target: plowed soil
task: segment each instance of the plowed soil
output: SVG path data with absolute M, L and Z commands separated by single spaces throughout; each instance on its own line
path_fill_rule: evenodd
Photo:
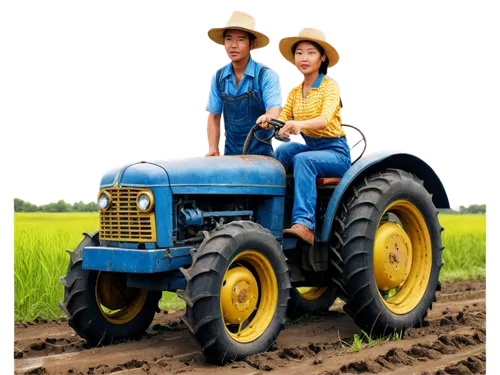
M 349 345 L 353 340 L 353 335 L 362 333 L 350 317 L 344 313 L 340 301 L 333 305 L 327 313 L 288 323 L 269 352 L 249 357 L 244 361 L 218 366 L 207 363 L 189 336 L 187 330 L 180 321 L 181 311 L 170 313 L 163 311 L 159 313 L 143 338 L 136 341 L 118 343 L 103 347 L 90 347 L 70 328 L 65 320 L 15 324 L 14 349 L 15 374 L 141 374 L 145 375 L 178 373 L 230 375 L 270 373 L 275 374 L 312 374 L 323 375 L 346 374 L 484 374 L 486 367 L 486 282 L 475 281 L 445 282 L 435 304 L 427 317 L 427 326 L 408 330 L 403 339 L 382 341 L 370 345 L 366 343 L 360 351 L 356 351 Z

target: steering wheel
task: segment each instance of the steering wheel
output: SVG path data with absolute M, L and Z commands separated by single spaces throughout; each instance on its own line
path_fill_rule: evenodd
M 276 139 L 282 142 L 289 142 L 291 138 L 280 136 L 278 134 L 280 130 L 286 123 L 277 119 L 270 119 L 269 123 L 272 127 L 273 130 L 271 135 L 264 139 L 260 139 L 255 135 L 256 131 L 263 129 L 257 124 L 252 127 L 245 141 L 242 154 L 244 155 L 248 154 L 248 151 L 251 139 L 254 137 L 261 142 L 268 143 L 270 139 L 274 137 Z M 351 165 L 358 161 L 362 156 L 366 150 L 367 146 L 367 142 L 366 137 L 362 131 L 356 127 L 351 125 L 345 124 L 341 124 L 342 127 L 346 127 L 351 128 L 357 131 L 360 135 L 361 139 L 355 143 L 351 148 L 350 146 L 350 153 L 359 143 L 363 142 L 364 147 L 360 155 L 353 161 L 352 161 Z
M 248 154 L 248 150 L 252 139 L 254 137 L 259 141 L 265 143 L 269 143 L 270 139 L 274 137 L 276 139 L 282 142 L 289 142 L 291 138 L 287 137 L 279 136 L 278 134 L 280 130 L 286 123 L 277 119 L 270 119 L 269 123 L 272 127 L 272 131 L 271 135 L 263 139 L 259 138 L 255 133 L 259 130 L 270 130 L 268 129 L 263 129 L 257 124 L 254 125 L 249 132 L 245 141 L 242 153 L 244 155 Z

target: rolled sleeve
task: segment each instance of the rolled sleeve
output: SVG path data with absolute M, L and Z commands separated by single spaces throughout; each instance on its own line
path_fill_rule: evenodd
M 326 120 L 327 124 L 330 123 L 340 102 L 340 96 L 339 89 L 338 85 L 334 82 L 330 81 L 326 86 L 325 89 L 323 103 L 322 107 L 321 114 Z
M 271 108 L 276 107 L 282 108 L 282 97 L 280 84 L 279 77 L 277 73 L 270 69 L 266 69 L 262 77 L 262 88 L 261 86 L 262 94 L 262 100 L 265 107 L 266 111 Z
M 207 111 L 214 114 L 221 114 L 222 112 L 222 101 L 216 80 L 216 77 L 217 73 L 215 73 L 212 78 L 209 96 L 207 105 L 206 110 Z

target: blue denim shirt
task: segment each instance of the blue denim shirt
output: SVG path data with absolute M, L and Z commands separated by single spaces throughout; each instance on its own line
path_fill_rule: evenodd
M 237 97 L 247 92 L 249 88 L 249 82 L 257 77 L 260 70 L 264 64 L 256 62 L 250 57 L 242 79 L 238 87 L 236 87 L 236 81 L 232 66 L 232 62 L 224 67 L 221 77 L 223 81 L 222 85 L 224 93 L 233 98 Z M 279 77 L 277 73 L 268 68 L 264 73 L 259 87 L 258 84 L 257 96 L 263 106 L 267 110 L 273 107 L 282 107 L 282 98 Z M 220 94 L 216 80 L 216 72 L 212 78 L 208 102 L 206 110 L 214 114 L 222 114 L 222 98 Z

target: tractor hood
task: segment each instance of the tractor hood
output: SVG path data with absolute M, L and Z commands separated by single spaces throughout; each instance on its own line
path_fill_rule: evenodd
M 244 194 L 285 195 L 286 178 L 284 169 L 280 163 L 273 158 L 251 155 L 249 156 L 234 156 L 202 157 L 150 162 L 141 162 L 128 165 L 107 172 L 101 180 L 100 189 L 114 186 L 123 187 L 145 187 L 152 188 L 169 186 L 173 194 Z

